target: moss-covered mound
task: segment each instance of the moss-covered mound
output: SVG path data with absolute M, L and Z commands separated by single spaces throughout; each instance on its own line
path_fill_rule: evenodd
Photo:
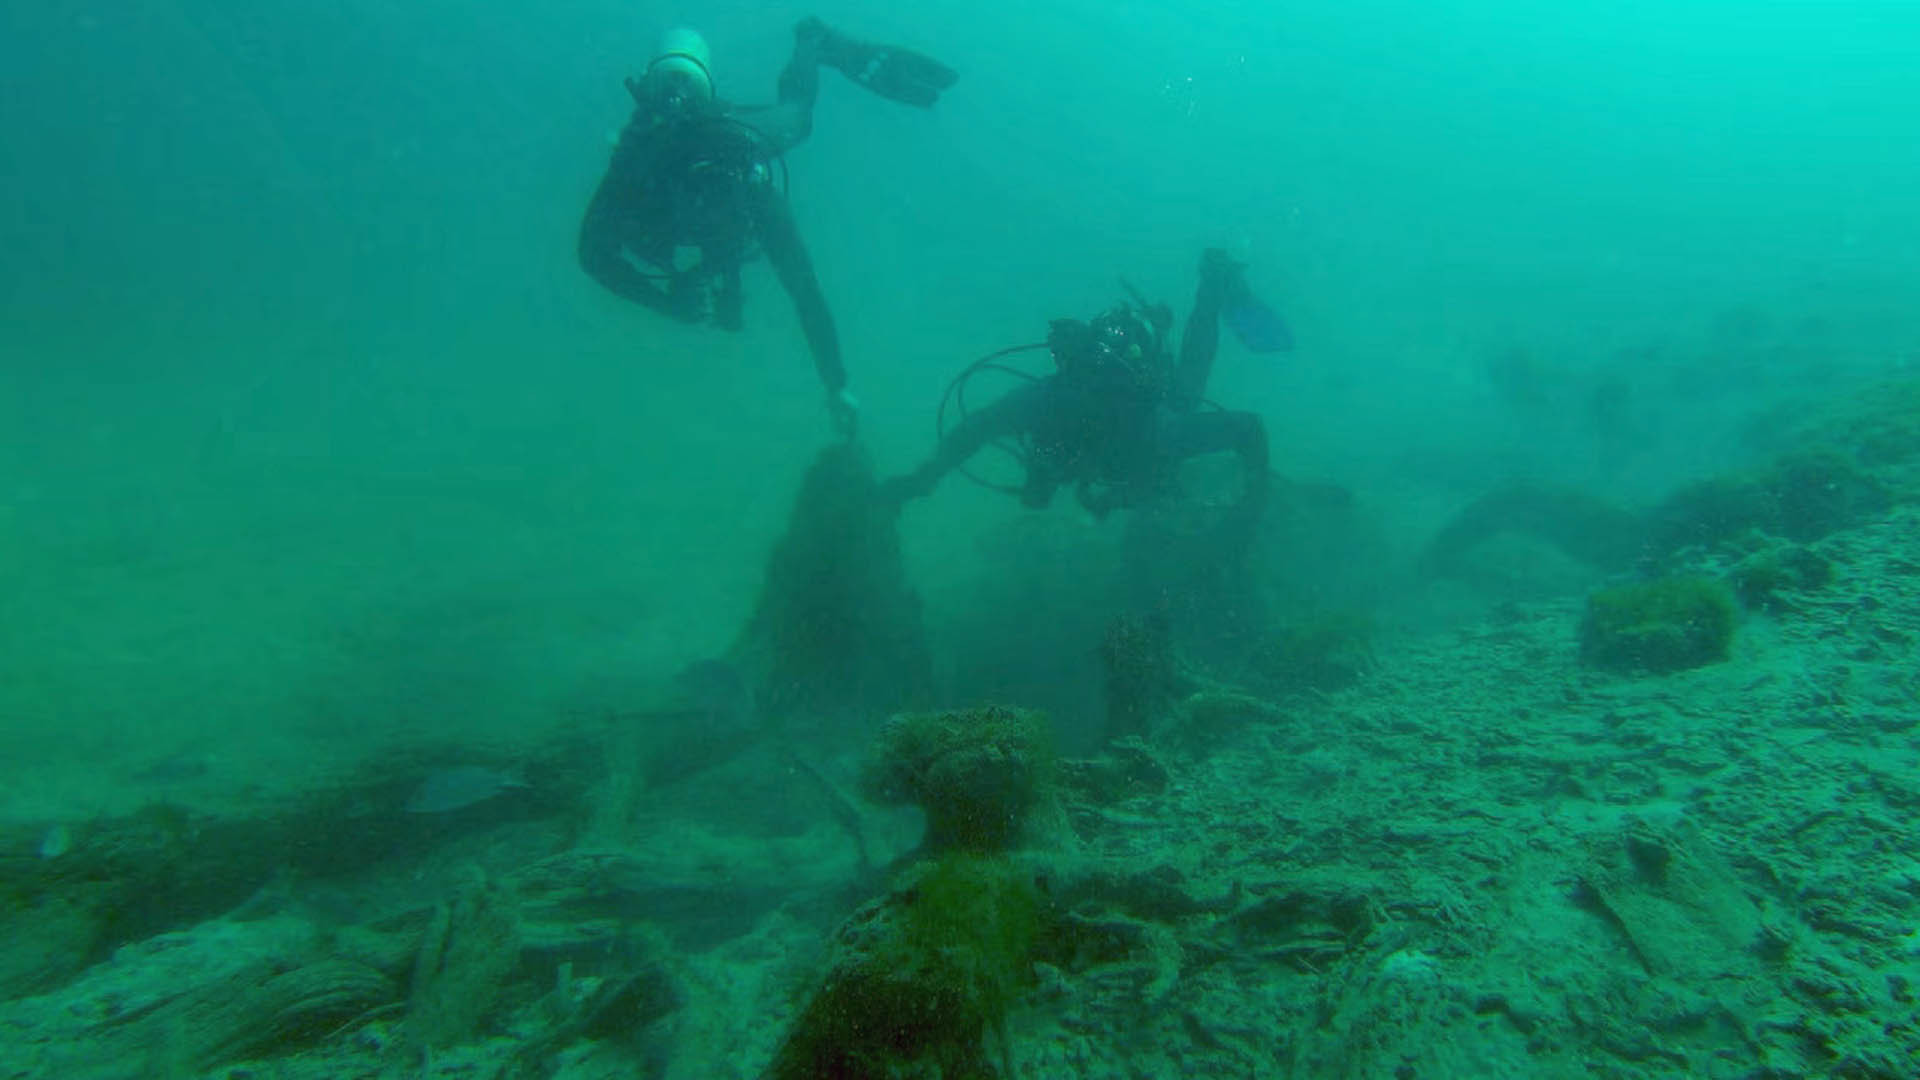
M 1604 589 L 1590 595 L 1580 634 L 1581 659 L 1589 665 L 1617 671 L 1667 673 L 1725 660 L 1735 628 L 1736 608 L 1732 592 L 1720 582 L 1705 577 L 1680 576 Z
M 1749 609 L 1778 612 L 1792 607 L 1782 594 L 1811 591 L 1826 587 L 1833 580 L 1833 566 L 1829 559 L 1811 548 L 1791 543 L 1772 543 L 1763 545 L 1740 560 L 1728 573 L 1728 581 L 1740 599 Z
M 1366 615 L 1355 612 L 1326 611 L 1304 617 L 1270 635 L 1252 654 L 1251 667 L 1265 689 L 1277 694 L 1340 690 L 1356 684 L 1375 663 L 1372 647 L 1373 623 Z
M 1685 487 L 1665 498 L 1650 514 L 1649 531 L 1654 552 L 1668 553 L 1693 545 L 1711 546 L 1753 530 L 1799 542 L 1812 542 L 1886 511 L 1893 503 L 1887 486 L 1857 464 L 1851 456 L 1828 450 L 1807 450 L 1783 456 L 1759 471 L 1718 477 Z
M 926 850 L 994 851 L 1008 848 L 1020 838 L 1031 812 L 1050 798 L 1053 757 L 1046 716 L 1037 712 L 1000 705 L 944 712 L 899 714 L 886 721 L 862 778 L 862 791 L 877 803 L 920 805 L 927 818 Z
M 889 1080 L 900 1077 L 976 1080 L 1011 1074 L 1005 1027 L 1006 1011 L 1032 978 L 1032 958 L 1048 910 L 1030 874 L 1006 857 L 953 854 L 909 868 L 891 893 L 864 906 L 840 928 L 826 976 L 802 1010 L 766 1075 L 771 1080 Z

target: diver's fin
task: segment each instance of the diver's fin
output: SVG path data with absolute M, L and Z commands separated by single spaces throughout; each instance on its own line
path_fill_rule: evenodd
M 902 103 L 925 108 L 935 104 L 941 92 L 951 87 L 958 78 L 958 73 L 943 63 L 923 54 L 895 46 L 856 45 L 846 51 L 845 61 L 836 66 L 853 82 L 880 96 Z
M 1203 252 L 1200 269 L 1201 278 L 1206 287 L 1222 290 L 1221 317 L 1235 337 L 1249 350 L 1258 353 L 1289 352 L 1293 346 L 1292 334 L 1281 316 L 1252 293 L 1244 280 L 1244 266 L 1219 249 L 1213 248 Z
M 820 61 L 842 72 L 849 80 L 882 97 L 920 107 L 931 107 L 942 92 L 951 87 L 958 78 L 958 73 L 938 60 L 902 47 L 867 43 L 835 31 L 816 18 L 809 17 L 798 24 L 796 32 L 802 43 L 817 48 Z
M 1275 353 L 1292 351 L 1294 341 L 1289 327 L 1276 311 L 1243 288 L 1236 295 L 1230 296 L 1222 309 L 1223 320 L 1237 339 L 1250 351 L 1257 353 Z

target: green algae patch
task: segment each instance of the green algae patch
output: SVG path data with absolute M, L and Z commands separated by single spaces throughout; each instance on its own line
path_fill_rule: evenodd
M 797 1017 L 766 1075 L 770 1080 L 840 1077 L 859 1080 L 923 1077 L 944 1080 L 988 1080 L 1013 1076 L 1006 1013 L 1033 980 L 1032 959 L 1048 918 L 1048 908 L 1030 870 L 1005 855 L 979 855 L 954 852 L 909 867 L 889 894 L 864 906 L 836 932 L 833 959 L 822 982 Z
M 990 706 L 941 712 L 896 714 L 882 726 L 873 755 L 862 772 L 861 789 L 868 798 L 883 805 L 919 805 L 927 819 L 925 851 L 999 851 L 1019 844 L 1033 813 L 1052 803 L 1054 758 L 1049 727 L 1045 714 L 1011 707 Z
M 1590 595 L 1580 631 L 1581 661 L 1591 666 L 1620 672 L 1670 673 L 1726 660 L 1736 622 L 1736 603 L 1729 587 L 1713 579 L 1695 576 L 1678 576 L 1604 589 Z

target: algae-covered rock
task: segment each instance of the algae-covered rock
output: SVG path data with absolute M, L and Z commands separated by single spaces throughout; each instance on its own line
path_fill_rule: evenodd
M 999 705 L 934 713 L 898 714 L 886 721 L 862 778 L 863 793 L 878 803 L 920 805 L 928 821 L 924 847 L 931 852 L 952 849 L 990 851 L 1011 847 L 1021 836 L 1033 811 L 1052 799 L 1052 751 L 1046 718 L 1037 712 Z
M 1897 489 L 1883 477 L 1887 470 L 1862 467 L 1863 456 L 1814 444 L 1777 457 L 1756 468 L 1702 479 L 1671 492 L 1644 514 L 1632 513 L 1583 494 L 1521 484 L 1492 492 L 1466 507 L 1437 534 L 1422 557 L 1422 570 L 1437 577 L 1463 575 L 1472 551 L 1502 532 L 1541 540 L 1576 560 L 1601 569 L 1623 571 L 1644 560 L 1668 558 L 1689 547 L 1713 548 L 1753 532 L 1807 544 L 1880 515 L 1893 506 Z
M 880 1080 L 904 1077 L 974 1080 L 1013 1075 L 1004 1019 L 1008 1009 L 1032 978 L 1032 960 L 1049 912 L 1030 872 L 1007 857 L 951 854 L 910 867 L 889 894 L 866 904 L 839 928 L 827 971 L 788 1034 L 766 1075 L 769 1080 Z
M 1268 690 L 1278 693 L 1327 692 L 1351 687 L 1376 664 L 1372 649 L 1373 622 L 1360 613 L 1330 611 L 1303 618 L 1269 636 L 1252 654 L 1249 664 Z
M 1822 588 L 1831 582 L 1833 574 L 1832 562 L 1817 552 L 1801 545 L 1781 543 L 1767 545 L 1745 557 L 1728 572 L 1728 580 L 1742 602 L 1752 609 L 1775 610 L 1788 606 L 1781 594 L 1785 592 L 1802 592 Z
M 1862 469 L 1847 455 L 1825 450 L 1810 450 L 1787 454 L 1758 471 L 1717 477 L 1684 487 L 1665 498 L 1649 515 L 1653 550 L 1665 553 L 1692 545 L 1711 546 L 1752 530 L 1801 542 L 1814 541 L 1890 508 L 1892 499 L 1885 485 Z
M 1590 596 L 1580 632 L 1581 659 L 1587 664 L 1613 670 L 1667 673 L 1725 660 L 1735 627 L 1736 610 L 1732 591 L 1720 582 L 1705 577 L 1679 576 L 1603 589 Z

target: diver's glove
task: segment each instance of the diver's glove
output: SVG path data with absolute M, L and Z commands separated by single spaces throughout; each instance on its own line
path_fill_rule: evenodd
M 836 433 L 845 440 L 852 441 L 857 435 L 859 415 L 859 403 L 846 387 L 829 392 L 828 401 L 829 412 Z

